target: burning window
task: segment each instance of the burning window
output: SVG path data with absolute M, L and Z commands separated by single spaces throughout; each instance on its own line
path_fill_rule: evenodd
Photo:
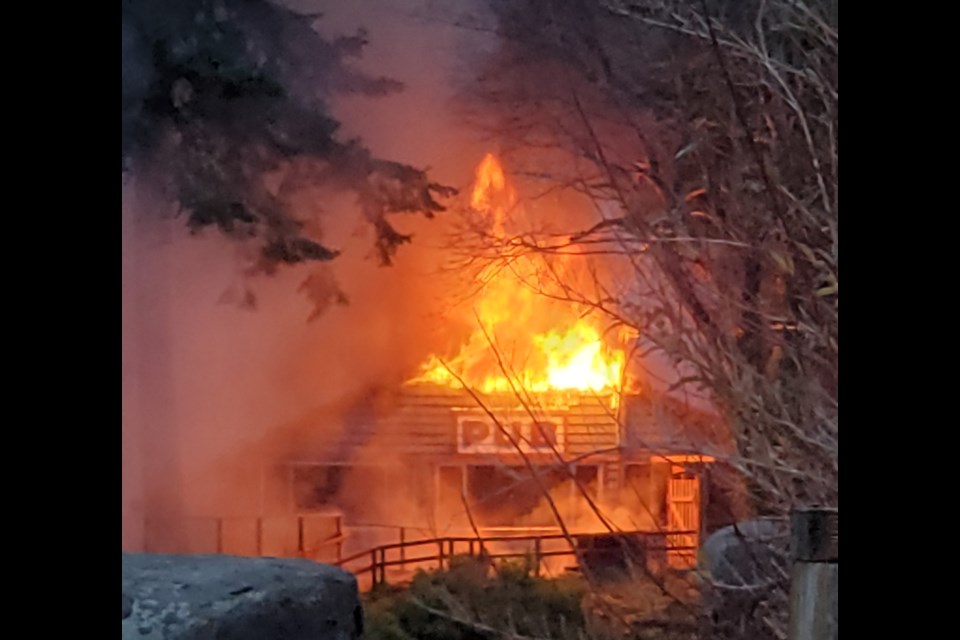
M 337 496 L 342 486 L 347 469 L 339 465 L 298 465 L 293 468 L 292 488 L 295 509 L 299 511 L 306 511 L 319 509 L 335 505 Z
M 527 466 L 479 465 L 467 467 L 467 487 L 470 506 L 481 523 L 492 526 L 524 524 L 530 526 L 555 525 L 555 519 L 549 509 L 542 508 L 544 501 L 544 489 L 551 491 L 558 487 L 569 477 L 565 471 L 549 468 L 539 468 L 535 479 Z
M 595 465 L 577 465 L 575 472 L 578 488 L 582 489 L 585 494 L 595 501 L 598 499 L 599 491 L 599 466 Z
M 630 508 L 632 512 L 631 518 L 635 526 L 640 529 L 659 529 L 664 523 L 664 518 L 666 495 L 666 488 L 670 473 L 670 464 L 662 464 L 642 463 L 626 465 L 624 472 L 624 494 L 622 502 Z

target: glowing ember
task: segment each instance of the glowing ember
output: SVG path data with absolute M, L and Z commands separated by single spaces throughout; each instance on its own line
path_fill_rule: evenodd
M 475 304 L 475 312 L 480 325 L 469 337 L 454 356 L 442 359 L 434 354 L 423 364 L 420 374 L 410 383 L 431 383 L 459 387 L 458 376 L 469 386 L 486 393 L 520 391 L 539 393 L 575 391 L 584 392 L 613 393 L 621 387 L 625 356 L 623 349 L 610 346 L 593 318 L 577 317 L 570 305 L 552 300 L 533 291 L 529 283 L 537 281 L 537 265 L 532 259 L 521 256 L 512 258 L 508 266 L 496 265 L 481 275 L 482 286 Z M 488 219 L 491 234 L 501 239 L 505 237 L 504 226 L 506 217 L 515 200 L 497 158 L 489 153 L 479 165 L 471 198 L 471 208 Z M 553 265 L 555 270 L 565 265 Z

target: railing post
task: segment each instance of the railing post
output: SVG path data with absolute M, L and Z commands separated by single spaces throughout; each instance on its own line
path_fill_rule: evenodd
M 401 565 L 401 570 L 405 570 L 405 555 L 406 557 L 405 548 L 405 528 L 400 526 L 399 538 L 400 536 L 400 545 L 401 545 L 399 549 Z
M 343 542 L 342 539 L 343 534 L 342 523 L 342 516 L 337 515 L 335 520 L 336 524 L 335 534 L 338 540 L 336 544 L 336 559 L 338 566 L 342 559 Z
M 371 558 L 370 557 L 371 562 L 370 569 L 371 573 L 371 587 L 375 587 L 377 584 L 377 552 L 376 548 L 370 550 Z
M 444 545 L 442 539 L 438 541 L 438 547 L 439 551 L 438 555 L 439 565 L 439 569 L 442 570 L 444 565 Z
M 534 548 L 535 566 L 534 570 L 535 576 L 540 577 L 541 551 L 541 539 L 538 535 L 534 540 Z
M 386 584 L 386 549 L 380 547 L 380 578 L 379 582 L 382 584 Z
M 298 553 L 301 557 L 305 555 L 304 550 L 304 537 L 303 516 L 298 514 L 297 519 L 297 543 Z
M 793 564 L 790 597 L 790 618 L 788 640 L 838 640 L 838 509 L 810 509 L 794 512 L 791 519 Z
M 468 551 L 471 558 L 475 558 L 474 545 L 474 540 L 470 538 L 468 545 Z

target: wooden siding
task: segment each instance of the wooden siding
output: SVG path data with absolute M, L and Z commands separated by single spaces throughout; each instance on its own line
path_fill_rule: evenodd
M 451 456 L 457 454 L 457 415 L 462 411 L 482 411 L 470 395 L 462 391 L 427 385 L 405 388 L 398 396 L 393 407 L 371 422 L 367 434 L 354 429 L 351 438 L 357 447 L 365 445 L 372 451 L 389 451 L 403 455 Z M 564 420 L 563 452 L 567 456 L 578 456 L 597 450 L 616 448 L 620 443 L 619 428 L 615 416 L 616 410 L 609 407 L 609 398 L 581 397 L 561 408 L 543 410 L 546 416 L 562 415 Z M 525 410 L 512 398 L 484 397 L 483 402 L 496 416 L 503 416 L 508 411 L 525 414 Z

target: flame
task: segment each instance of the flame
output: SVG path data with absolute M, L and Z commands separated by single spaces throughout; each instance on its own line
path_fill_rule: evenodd
M 507 188 L 505 175 L 499 162 L 493 154 L 487 154 L 477 168 L 475 184 L 471 194 L 471 207 L 478 211 L 494 209 L 502 215 L 503 211 L 496 201 L 498 195 L 506 195 L 508 200 L 513 201 L 512 191 Z
M 460 382 L 485 393 L 526 391 L 531 393 L 570 392 L 615 393 L 621 386 L 625 360 L 624 350 L 608 344 L 594 318 L 576 316 L 571 306 L 540 295 L 527 285 L 537 274 L 537 265 L 532 257 L 513 256 L 508 265 L 495 265 L 480 276 L 481 287 L 475 305 L 478 325 L 453 357 L 442 359 L 436 355 L 430 356 L 411 383 L 432 383 L 454 387 L 462 386 Z M 470 201 L 472 210 L 487 219 L 492 236 L 502 240 L 506 238 L 504 229 L 508 213 L 513 213 L 515 197 L 497 157 L 488 153 L 478 167 Z

